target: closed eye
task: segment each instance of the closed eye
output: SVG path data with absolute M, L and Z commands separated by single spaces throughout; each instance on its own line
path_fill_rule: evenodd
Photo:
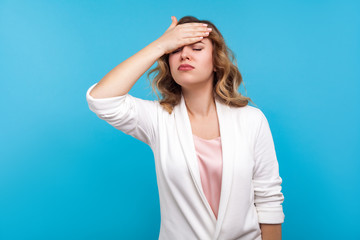
M 176 53 L 180 51 L 180 49 L 178 49 L 174 51 L 170 54 L 172 54 Z
M 176 50 L 171 53 L 172 54 L 173 54 L 178 52 L 182 49 L 180 48 Z M 203 49 L 192 49 L 195 51 L 200 51 Z

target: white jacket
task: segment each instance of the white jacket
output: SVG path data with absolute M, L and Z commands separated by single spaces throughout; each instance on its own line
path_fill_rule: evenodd
M 220 203 L 217 220 L 202 189 L 199 171 L 190 122 L 187 112 L 183 95 L 180 102 L 170 114 L 162 108 L 158 101 L 153 101 L 141 99 L 128 94 L 110 98 L 96 99 L 88 94 L 97 82 L 87 90 L 86 97 L 90 109 L 100 118 L 106 121 L 117 129 L 149 145 L 154 153 L 161 214 L 160 240 L 190 240 L 194 239 L 209 240 L 228 240 L 232 239 L 251 240 L 261 240 L 261 232 L 259 223 L 279 224 L 283 223 L 285 216 L 281 205 L 284 199 L 281 189 L 281 179 L 272 136 L 267 120 L 262 111 L 249 105 L 238 108 L 228 106 L 216 100 L 216 106 L 219 122 L 222 145 L 223 163 L 223 168 Z

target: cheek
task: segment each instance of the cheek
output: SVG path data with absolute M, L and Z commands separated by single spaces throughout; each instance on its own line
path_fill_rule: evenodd
M 176 74 L 175 64 L 176 65 L 174 62 L 174 60 L 171 60 L 169 57 L 169 65 L 170 75 L 173 76 L 175 75 L 173 74 Z
M 172 69 L 174 65 L 174 59 L 171 57 L 169 57 L 169 65 L 170 69 Z
M 202 59 L 203 67 L 205 67 L 207 69 L 209 68 L 210 70 L 213 66 L 213 60 L 211 55 L 207 55 Z

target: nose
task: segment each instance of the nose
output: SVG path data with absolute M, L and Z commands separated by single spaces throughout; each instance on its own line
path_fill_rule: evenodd
M 187 58 L 188 60 L 190 55 L 189 49 L 190 51 L 190 47 L 189 46 L 185 46 L 181 49 L 181 53 L 180 55 L 182 60 Z

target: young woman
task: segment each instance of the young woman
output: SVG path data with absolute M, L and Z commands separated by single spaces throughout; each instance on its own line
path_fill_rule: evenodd
M 106 121 L 117 129 L 149 145 L 153 151 L 154 155 L 161 210 L 161 225 L 159 239 L 241 239 L 245 240 L 272 239 L 281 239 L 281 225 L 285 216 L 281 205 L 284 199 L 281 189 L 281 179 L 272 136 L 267 120 L 260 109 L 247 105 L 250 98 L 241 95 L 237 90 L 243 79 L 234 62 L 233 54 L 227 47 L 221 34 L 213 23 L 190 16 L 186 16 L 179 20 L 172 16 L 172 23 L 162 36 L 114 68 L 99 82 L 94 84 L 87 90 L 86 97 L 90 108 L 100 118 Z M 156 73 L 153 83 L 154 92 L 158 89 L 162 97 L 159 101 L 144 100 L 128 94 L 133 85 L 157 60 L 157 67 L 148 74 Z

